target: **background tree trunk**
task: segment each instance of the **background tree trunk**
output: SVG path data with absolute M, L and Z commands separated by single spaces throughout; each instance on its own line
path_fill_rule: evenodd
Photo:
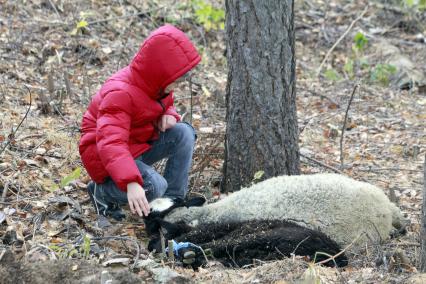
M 223 191 L 234 191 L 250 184 L 256 172 L 265 171 L 264 178 L 286 174 L 292 175 L 300 173 L 299 160 L 298 133 L 295 94 L 294 14 L 294 1 L 288 0 L 248 0 L 244 1 L 232 0 L 226 0 L 226 15 L 227 55 L 229 69 L 227 91 L 227 123 L 225 149 L 224 178 Z
M 423 186 L 422 207 L 422 215 L 421 224 L 422 224 L 421 228 L 420 237 L 421 241 L 420 260 L 420 272 L 425 273 L 426 271 L 426 156 L 425 154 L 424 165 L 424 171 Z

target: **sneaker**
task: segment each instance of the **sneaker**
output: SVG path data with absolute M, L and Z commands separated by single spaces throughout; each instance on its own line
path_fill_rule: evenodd
M 118 221 L 120 221 L 125 218 L 125 214 L 117 203 L 112 203 L 105 200 L 100 192 L 103 188 L 101 186 L 97 185 L 93 182 L 90 182 L 87 187 L 88 192 L 89 196 L 97 214 L 104 216 L 109 216 L 113 218 Z

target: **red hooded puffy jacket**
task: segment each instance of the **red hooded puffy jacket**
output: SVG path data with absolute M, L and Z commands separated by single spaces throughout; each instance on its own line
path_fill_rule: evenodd
M 143 179 L 133 159 L 150 149 L 149 142 L 158 138 L 158 130 L 155 124 L 162 115 L 167 114 L 175 116 L 179 122 L 180 118 L 173 105 L 173 93 L 161 99 L 164 94 L 163 90 L 171 83 L 197 65 L 201 59 L 192 43 L 182 31 L 170 25 L 165 25 L 151 33 L 142 45 L 130 64 L 116 73 L 107 80 L 95 96 L 93 96 L 90 104 L 82 119 L 81 134 L 79 150 L 83 164 L 91 178 L 97 183 L 103 183 L 106 177 L 110 176 L 121 190 L 126 191 L 128 182 L 137 182 L 143 186 Z

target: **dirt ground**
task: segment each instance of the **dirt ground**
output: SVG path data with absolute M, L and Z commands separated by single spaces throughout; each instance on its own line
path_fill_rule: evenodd
M 258 262 L 248 269 L 228 269 L 216 264 L 196 272 L 164 263 L 156 267 L 144 266 L 141 262 L 153 259 L 146 250 L 146 237 L 141 220 L 129 215 L 125 221 L 103 231 L 96 227 L 96 218 L 85 190 L 89 178 L 83 169 L 78 155 L 79 123 L 90 98 L 108 76 L 127 64 L 149 32 L 165 22 L 173 23 L 185 31 L 195 43 L 204 56 L 191 85 L 194 94 L 191 100 L 188 84 L 176 91 L 178 109 L 189 122 L 192 108 L 192 123 L 199 134 L 190 181 L 191 193 L 204 195 L 211 201 L 221 197 L 218 186 L 221 178 L 225 124 L 225 93 L 227 74 L 225 52 L 225 35 L 223 30 L 208 30 L 196 20 L 189 1 L 140 1 L 122 0 L 118 1 L 0 0 L 0 193 L 0 283 L 98 283 L 102 270 L 108 270 L 116 283 L 159 282 L 163 281 L 221 283 L 367 283 L 400 283 L 417 273 L 424 159 L 426 151 L 426 12 L 402 6 L 398 1 L 296 0 L 295 13 L 297 68 L 297 100 L 302 168 L 302 173 L 341 172 L 354 178 L 367 181 L 380 187 L 398 204 L 411 223 L 405 236 L 369 246 L 362 253 L 351 256 L 350 266 L 342 269 L 322 268 L 297 258 L 264 263 Z M 359 31 L 369 40 L 361 49 L 354 48 L 354 38 Z M 341 144 L 342 125 L 347 112 L 348 119 Z M 399 67 L 388 75 L 385 68 L 390 65 Z M 224 1 L 212 1 L 216 7 L 222 7 Z M 348 112 L 348 103 L 353 92 L 354 96 Z
M 114 283 L 142 283 L 141 278 L 124 268 L 118 269 L 108 269 L 103 268 L 99 265 L 83 260 L 63 259 L 54 261 L 52 260 L 32 263 L 28 262 L 20 262 L 15 260 L 11 251 L 7 251 L 0 262 L 0 283 L 8 284 L 25 283 L 43 284 L 46 283 L 84 283 L 88 284 L 93 283 L 98 283 L 101 278 L 102 271 L 108 271 L 108 278 L 114 279 Z

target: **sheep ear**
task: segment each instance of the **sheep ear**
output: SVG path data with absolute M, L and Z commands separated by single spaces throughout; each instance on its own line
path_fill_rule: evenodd
M 173 199 L 173 209 L 176 208 L 185 206 L 185 202 L 184 199 L 180 198 L 177 198 Z
M 203 197 L 193 197 L 195 198 L 191 198 L 186 201 L 185 204 L 186 207 L 199 207 L 203 205 L 206 201 L 207 200 Z
M 165 230 L 165 236 L 167 240 L 173 239 L 185 233 L 188 233 L 192 228 L 184 223 L 184 222 L 171 223 L 163 220 L 160 221 L 161 225 L 161 228 Z

